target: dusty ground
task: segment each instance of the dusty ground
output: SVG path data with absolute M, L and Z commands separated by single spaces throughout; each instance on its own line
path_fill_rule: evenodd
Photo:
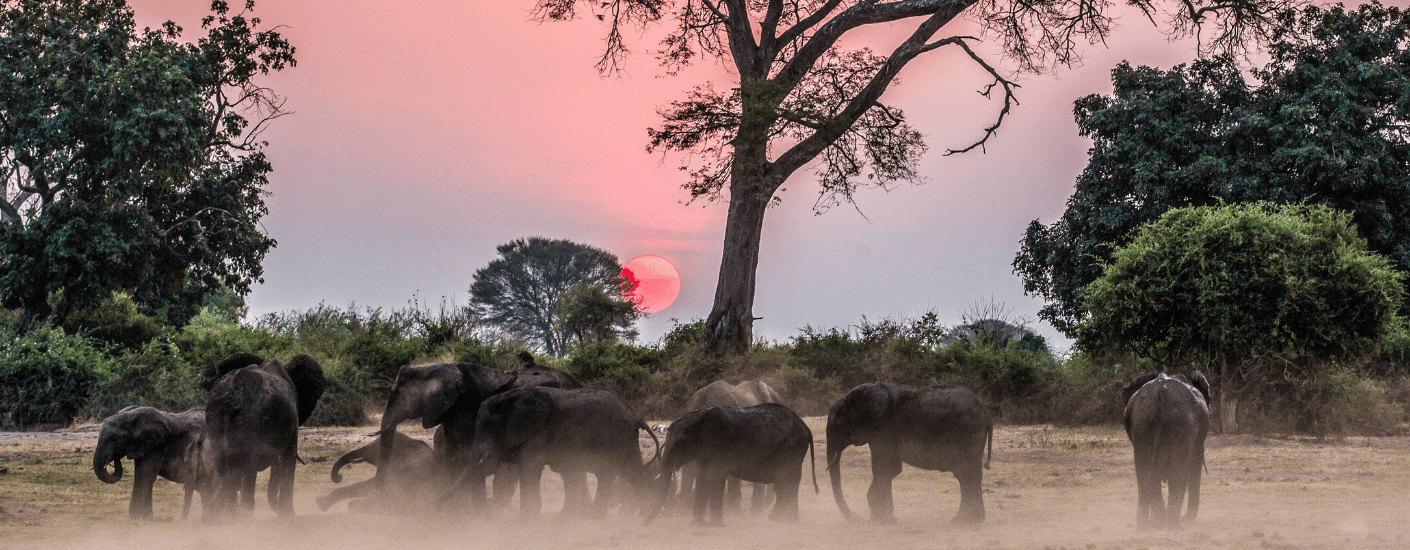
M 319 514 L 312 498 L 334 488 L 327 475 L 333 459 L 368 440 L 365 429 L 306 429 L 300 449 L 309 464 L 298 469 L 295 519 L 275 518 L 263 501 L 264 474 L 255 517 L 218 528 L 180 517 L 180 487 L 162 479 L 156 487 L 156 522 L 132 523 L 125 518 L 131 475 L 116 485 L 104 485 L 88 470 L 97 427 L 47 434 L 0 433 L 0 548 L 58 548 L 81 547 L 173 549 L 300 548 L 570 548 L 831 549 L 872 548 L 1405 548 L 1410 546 L 1410 438 L 1354 438 L 1331 442 L 1299 438 L 1211 437 L 1201 516 L 1195 524 L 1177 532 L 1138 532 L 1133 524 L 1136 493 L 1129 446 L 1118 427 L 1068 428 L 1025 426 L 996 429 L 993 468 L 985 476 L 988 522 L 976 528 L 954 528 L 947 523 L 958 505 L 958 487 L 952 476 L 907 467 L 896 483 L 898 525 L 844 522 L 833 503 L 824 471 L 819 470 L 820 494 L 804 489 L 800 523 L 779 525 L 745 513 L 726 516 L 727 528 L 695 528 L 685 516 L 663 517 L 647 528 L 636 518 L 618 515 L 601 521 L 551 519 L 524 523 L 507 514 L 487 518 L 431 514 L 415 517 L 348 513 L 345 504 Z M 852 448 L 844 456 L 845 491 L 854 510 L 865 513 L 868 450 Z M 545 473 L 546 510 L 561 506 L 561 487 L 555 474 Z M 350 466 L 345 484 L 371 477 L 370 467 Z M 821 450 L 821 418 L 810 418 Z

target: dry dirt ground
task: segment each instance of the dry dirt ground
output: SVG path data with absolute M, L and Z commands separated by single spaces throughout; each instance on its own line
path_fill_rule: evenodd
M 381 514 L 349 513 L 346 503 L 320 514 L 312 499 L 336 487 L 327 476 L 335 457 L 369 440 L 363 429 L 304 429 L 300 449 L 308 464 L 297 469 L 296 518 L 276 518 L 263 500 L 265 474 L 261 474 L 255 516 L 226 525 L 208 526 L 198 521 L 199 503 L 191 519 L 180 519 L 180 487 L 161 479 L 156 488 L 156 521 L 133 523 L 125 518 L 131 473 L 116 485 L 103 485 L 89 470 L 97 427 L 52 433 L 0 434 L 0 548 L 143 548 L 147 549 L 348 548 L 408 549 L 413 548 L 659 548 L 702 549 L 1003 548 L 1129 549 L 1150 548 L 1410 548 L 1410 438 L 1350 438 L 1333 442 L 1303 438 L 1213 437 L 1209 440 L 1201 515 L 1196 522 L 1179 531 L 1139 532 L 1134 526 L 1136 492 L 1129 444 L 1118 427 L 1062 428 L 1047 426 L 1003 426 L 995 430 L 993 466 L 984 479 L 988 521 L 979 527 L 951 527 L 948 522 L 958 506 L 958 486 L 951 475 L 906 468 L 895 484 L 897 525 L 843 521 L 833 502 L 824 470 L 819 469 L 820 494 L 804 487 L 798 524 L 777 524 L 744 511 L 726 515 L 724 528 L 692 527 L 688 516 L 672 514 L 644 527 L 636 517 L 616 513 L 601 521 L 556 519 L 552 512 L 561 506 L 562 490 L 556 473 L 544 473 L 545 520 L 529 522 L 505 511 L 487 517 L 461 513 Z M 844 456 L 845 489 L 852 509 L 865 514 L 869 466 L 867 449 L 850 448 Z M 345 484 L 371 477 L 371 467 L 350 466 Z M 821 451 L 823 418 L 810 418 Z

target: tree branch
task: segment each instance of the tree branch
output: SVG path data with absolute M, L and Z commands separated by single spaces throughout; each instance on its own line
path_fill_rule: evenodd
M 977 63 L 989 73 L 995 80 L 983 89 L 980 94 L 986 98 L 990 98 L 992 90 L 997 86 L 1002 86 L 1004 93 L 1004 105 L 994 123 L 985 129 L 985 134 L 981 139 L 962 149 L 947 149 L 945 156 L 967 152 L 977 147 L 983 151 L 984 144 L 995 134 L 1013 105 L 1019 104 L 1013 90 L 1021 86 L 1001 76 L 996 69 L 979 56 L 966 44 L 964 40 L 974 40 L 975 38 L 967 36 L 957 36 L 934 42 L 925 46 L 926 51 L 932 50 L 950 44 L 957 44 Z

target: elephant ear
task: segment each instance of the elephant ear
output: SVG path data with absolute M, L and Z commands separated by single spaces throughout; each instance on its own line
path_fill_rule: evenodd
M 1193 371 L 1188 376 L 1191 385 L 1200 391 L 1205 400 L 1206 404 L 1208 404 L 1210 399 L 1210 384 L 1206 377 L 1199 371 Z
M 429 429 L 440 424 L 443 417 L 459 398 L 465 382 L 460 370 L 449 365 L 439 365 L 431 372 L 431 379 L 427 381 L 428 385 L 421 397 L 423 407 L 422 411 L 423 429 Z
M 504 421 L 505 431 L 502 444 L 504 449 L 514 449 L 524 444 L 545 426 L 556 408 L 556 400 L 548 392 L 536 387 L 528 387 L 514 390 L 504 395 L 503 399 L 508 404 Z
M 299 424 L 302 425 L 311 415 L 318 401 L 328 385 L 322 369 L 318 362 L 308 355 L 300 354 L 291 359 L 285 368 L 296 390 Z
M 1158 377 L 1160 373 L 1152 372 L 1134 378 L 1122 391 L 1122 402 L 1123 406 L 1130 402 L 1132 396 L 1142 387 L 1147 383 Z
M 173 437 L 177 434 L 177 430 L 168 414 L 151 407 L 143 407 L 126 413 L 132 415 L 131 436 L 125 447 L 127 456 L 134 460 L 141 458 L 155 451 L 163 446 Z
M 216 376 L 212 379 L 218 379 L 229 372 L 252 365 L 258 365 L 262 364 L 266 361 L 259 356 L 251 353 L 236 353 L 226 357 L 216 365 Z

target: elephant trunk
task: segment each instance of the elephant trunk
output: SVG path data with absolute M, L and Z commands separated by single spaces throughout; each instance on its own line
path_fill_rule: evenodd
M 396 427 L 397 423 L 392 423 L 389 427 L 385 421 L 379 436 L 379 455 L 383 458 L 377 468 L 374 478 L 376 486 L 380 488 L 385 486 L 387 475 L 385 465 L 389 465 L 393 462 L 392 458 L 394 454 Z M 331 474 L 340 476 L 336 465 Z
M 97 477 L 105 483 L 112 484 L 116 483 L 121 480 L 123 473 L 123 468 L 120 459 L 122 454 L 114 452 L 110 444 L 101 441 L 94 453 L 93 470 Z M 109 472 L 107 467 L 110 462 L 113 466 L 113 471 Z
M 343 477 L 340 471 L 343 467 L 349 464 L 356 463 L 368 462 L 366 455 L 370 450 L 375 448 L 380 445 L 384 445 L 381 440 L 389 439 L 382 435 L 377 443 L 370 444 L 345 454 L 335 462 L 330 472 L 330 477 L 333 483 L 341 483 Z
M 663 468 L 656 480 L 658 482 L 656 498 L 650 504 L 642 525 L 649 525 L 657 516 L 664 507 L 674 484 L 674 478 L 675 470 L 666 468 Z
M 841 477 L 841 455 L 847 444 L 839 435 L 835 438 L 833 433 L 828 435 L 826 456 L 828 471 L 835 501 L 844 519 L 852 520 L 854 515 L 846 503 L 843 493 Z

